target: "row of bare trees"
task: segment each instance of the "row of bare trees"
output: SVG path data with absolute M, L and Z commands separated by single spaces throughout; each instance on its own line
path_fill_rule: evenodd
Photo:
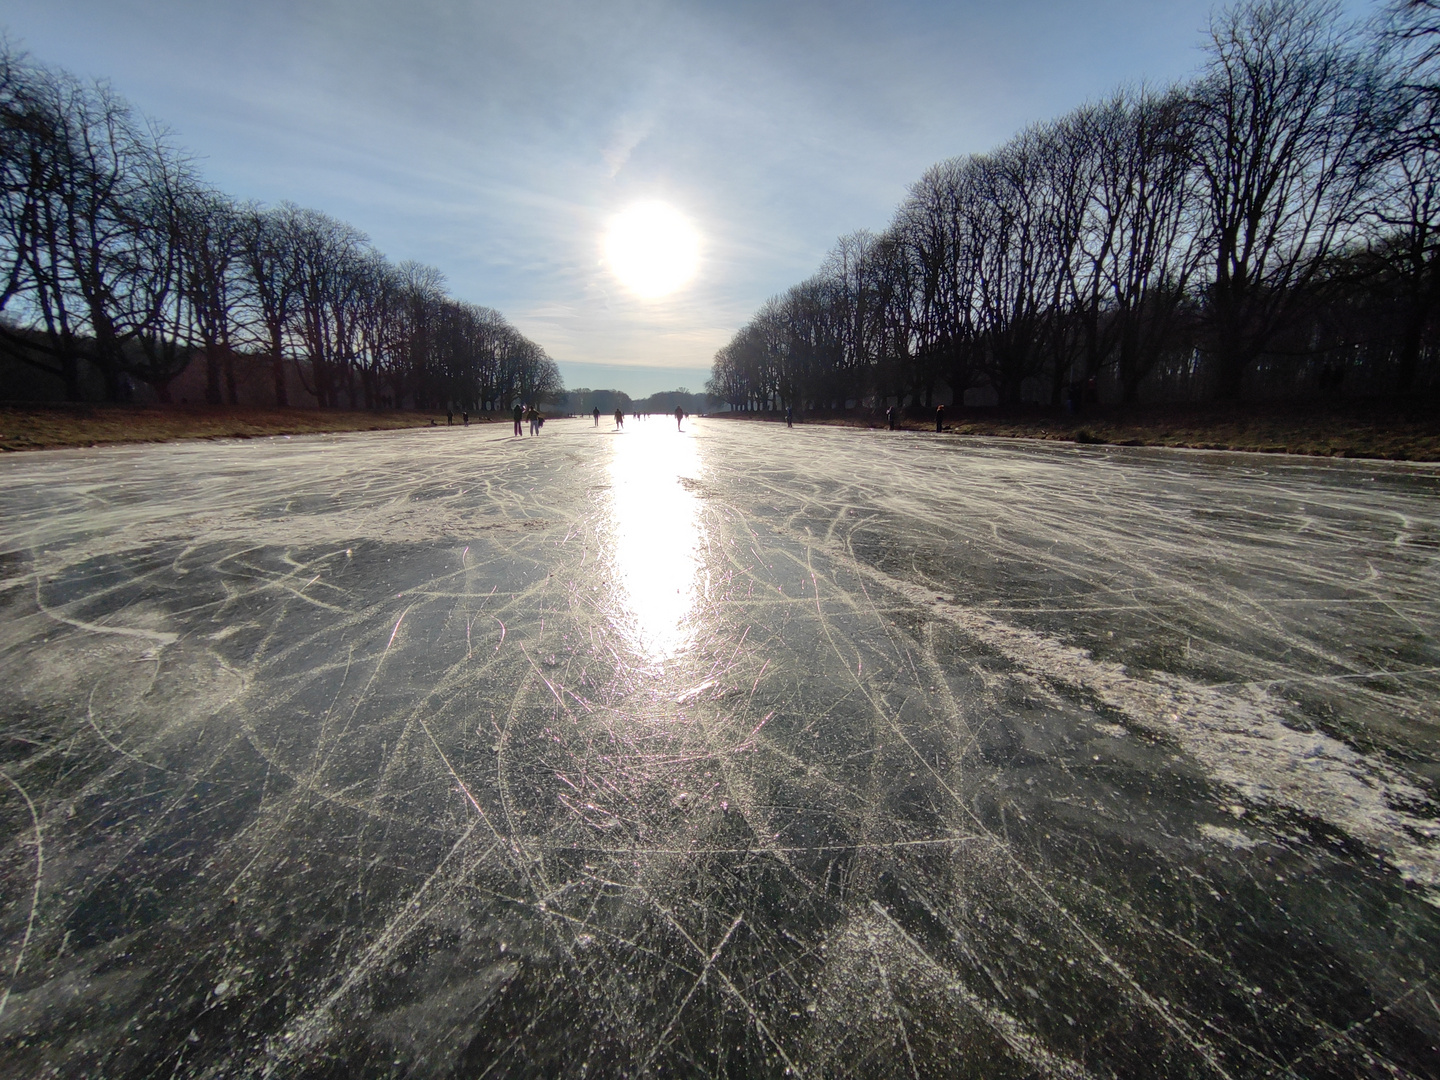
M 272 207 L 236 203 L 205 184 L 163 131 L 138 115 L 104 83 L 88 83 L 37 63 L 0 41 L 0 346 L 10 357 L 59 379 L 71 400 L 81 400 L 88 368 L 98 372 L 107 400 L 122 400 L 132 379 L 150 385 L 161 402 L 170 400 L 169 385 L 193 360 L 204 364 L 207 402 L 237 403 L 236 358 L 259 357 L 269 366 L 276 405 L 289 405 L 287 368 L 320 406 L 505 408 L 514 399 L 533 401 L 562 389 L 555 362 L 493 310 L 448 297 L 440 271 L 414 263 L 392 264 L 352 225 L 287 203 Z
M 1102 392 L 1122 401 L 1334 393 L 1410 395 L 1440 383 L 1440 91 L 1440 4 L 1435 0 L 1401 0 L 1366 26 L 1345 23 L 1334 0 L 1251 0 L 1214 16 L 1204 69 L 1189 84 L 1166 90 L 1129 89 L 1053 122 L 1033 126 L 993 152 L 956 158 L 933 167 L 913 187 L 887 230 L 840 239 L 817 275 L 769 301 L 716 355 L 708 393 L 741 409 L 840 407 L 856 402 L 960 400 L 981 387 L 1002 404 L 1067 402 Z

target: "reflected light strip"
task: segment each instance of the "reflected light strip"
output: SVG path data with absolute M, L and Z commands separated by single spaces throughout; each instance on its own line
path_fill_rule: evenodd
M 667 660 L 685 650 L 693 640 L 700 550 L 703 538 L 699 501 L 681 482 L 681 477 L 697 477 L 700 457 L 690 432 L 678 433 L 672 423 L 658 417 L 647 421 L 631 420 L 625 431 L 614 436 L 614 451 L 610 467 L 615 571 L 626 609 L 620 622 L 639 654 L 652 663 Z

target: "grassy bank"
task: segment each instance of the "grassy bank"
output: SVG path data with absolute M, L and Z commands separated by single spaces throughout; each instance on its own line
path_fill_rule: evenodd
M 1440 412 L 1433 408 L 1409 410 L 1382 404 L 1363 403 L 1351 406 L 1156 406 L 1127 409 L 1091 407 L 1078 416 L 1040 410 L 1006 413 L 991 409 L 946 409 L 945 432 L 957 434 L 1135 446 L 1157 446 L 1440 462 Z M 885 428 L 884 414 L 856 412 L 808 415 L 802 422 L 868 428 Z M 900 423 L 905 430 L 935 432 L 932 413 L 923 419 L 908 417 Z M 731 414 L 721 417 L 779 420 L 776 414 Z
M 1440 462 L 1440 411 L 1433 408 L 1406 410 L 1374 403 L 1346 407 L 1158 406 L 1136 409 L 1090 408 L 1079 416 L 1039 410 L 1009 413 L 986 409 L 946 410 L 945 431 L 953 434 L 1138 446 L 1163 446 Z M 0 405 L 0 450 L 10 451 L 188 439 L 238 438 L 411 428 L 445 424 L 444 412 L 398 411 L 375 412 L 304 409 L 254 409 L 192 406 Z M 882 413 L 853 412 L 805 415 L 803 423 L 883 429 Z M 902 429 L 934 433 L 934 417 L 902 419 Z M 779 414 L 720 413 L 717 419 L 779 421 Z M 509 422 L 508 415 L 472 416 L 471 423 Z
M 10 451 L 188 439 L 243 438 L 335 432 L 388 430 L 446 424 L 445 412 L 397 411 L 373 412 L 306 409 L 262 409 L 186 406 L 29 405 L 0 405 L 0 450 Z M 494 417 L 472 418 L 471 423 L 492 422 Z

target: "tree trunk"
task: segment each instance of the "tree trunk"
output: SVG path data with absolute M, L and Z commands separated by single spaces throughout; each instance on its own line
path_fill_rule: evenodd
M 1121 336 L 1118 363 L 1121 385 L 1121 404 L 1127 406 L 1136 405 L 1139 401 L 1139 384 L 1143 377 L 1144 370 L 1140 360 L 1138 343 L 1132 326 L 1127 325 Z
M 274 387 L 275 403 L 277 408 L 288 408 L 288 391 L 283 356 L 277 351 L 272 356 L 271 364 Z
M 238 405 L 238 397 L 234 357 L 234 353 L 228 346 L 224 346 L 225 351 L 223 364 L 227 394 L 229 405 L 233 407 Z
M 1408 318 L 1404 327 L 1395 387 L 1396 395 L 1402 397 L 1410 393 L 1418 372 L 1426 328 L 1436 307 L 1440 305 L 1440 250 L 1427 259 L 1420 259 L 1416 274 L 1419 279 L 1417 286 L 1411 290 Z
M 1059 408 L 1063 403 L 1065 387 L 1070 373 L 1071 364 L 1063 361 L 1060 351 L 1057 348 L 1052 376 L 1050 399 L 1051 408 Z
M 81 402 L 84 398 L 83 390 L 80 380 L 79 359 L 74 352 L 67 350 L 60 358 L 60 363 L 67 401 L 74 402 Z
M 206 376 L 205 400 L 208 405 L 217 406 L 222 404 L 222 400 L 220 380 L 220 360 L 215 346 L 207 344 L 204 348 Z
M 1247 363 L 1236 342 L 1222 340 L 1215 354 L 1215 379 L 1213 396 L 1216 401 L 1233 403 L 1240 400 L 1245 370 Z
M 119 366 L 114 356 L 115 350 L 113 344 L 109 345 L 97 342 L 98 347 L 93 361 L 101 374 L 104 390 L 105 400 L 112 403 L 122 401 Z
M 1214 399 L 1221 402 L 1236 402 L 1240 398 L 1245 371 L 1251 356 L 1246 354 L 1252 351 L 1247 341 L 1244 313 L 1246 291 L 1244 283 L 1227 277 L 1222 284 L 1217 285 L 1212 296 L 1213 312 L 1213 361 L 1215 366 Z

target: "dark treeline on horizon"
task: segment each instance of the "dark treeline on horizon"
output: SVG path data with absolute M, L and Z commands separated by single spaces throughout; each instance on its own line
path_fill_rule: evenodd
M 675 390 L 656 392 L 644 398 L 633 399 L 626 392 L 610 389 L 579 388 L 566 391 L 554 399 L 557 410 L 588 416 L 597 407 L 603 416 L 609 416 L 618 408 L 627 415 L 635 413 L 671 414 L 678 404 L 687 414 L 705 413 L 711 405 L 706 394 L 689 392 L 688 388 L 682 387 Z
M 536 401 L 563 388 L 558 369 L 542 348 L 519 333 L 498 312 L 447 296 L 441 271 L 411 261 L 393 265 L 355 228 L 320 212 L 285 203 L 273 207 L 237 203 L 205 183 L 161 128 L 141 117 L 104 82 L 89 83 L 35 61 L 0 38 L 0 359 L 71 400 L 127 400 L 134 382 L 146 384 L 161 403 L 171 401 L 170 386 L 195 359 L 204 365 L 204 400 L 211 404 L 238 404 L 237 376 L 264 367 L 269 405 L 290 406 L 292 374 L 307 398 L 322 407 L 504 408 L 517 399 Z
M 1369 24 L 1352 26 L 1329 0 L 1259 0 L 1223 10 L 1213 18 L 1204 67 L 1191 82 L 1169 89 L 1128 89 L 1050 122 L 1033 125 L 994 151 L 942 161 L 915 183 L 886 231 L 842 237 L 817 274 L 767 302 L 715 357 L 708 393 L 736 409 L 814 409 L 959 402 L 1061 406 L 1096 399 L 1115 402 L 1433 397 L 1440 388 L 1440 242 L 1440 0 L 1395 0 Z

